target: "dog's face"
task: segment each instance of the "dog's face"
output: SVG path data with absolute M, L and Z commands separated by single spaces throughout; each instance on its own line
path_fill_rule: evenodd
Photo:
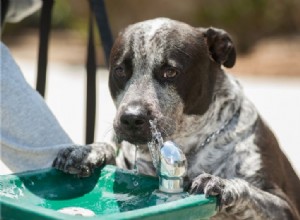
M 232 67 L 235 61 L 235 51 L 232 42 L 227 33 L 221 30 L 211 28 L 207 29 L 195 28 L 183 23 L 164 18 L 160 18 L 131 25 L 119 34 L 112 49 L 110 60 L 110 67 L 109 86 L 111 94 L 117 108 L 117 113 L 114 122 L 114 129 L 119 141 L 125 140 L 133 144 L 146 144 L 151 138 L 149 120 L 157 120 L 159 129 L 164 137 L 170 136 L 176 131 L 176 127 L 181 124 L 182 114 L 192 114 L 201 115 L 206 112 L 213 97 L 213 93 L 216 76 L 221 70 L 221 65 Z

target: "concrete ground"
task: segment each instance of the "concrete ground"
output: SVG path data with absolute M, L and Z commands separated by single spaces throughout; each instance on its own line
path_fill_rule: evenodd
M 246 94 L 255 104 L 258 110 L 270 126 L 278 138 L 283 150 L 287 155 L 296 170 L 300 174 L 300 83 L 300 77 L 286 78 L 277 78 L 248 77 L 242 76 L 237 78 L 239 78 L 244 87 Z M 70 136 L 76 143 L 84 143 L 85 111 L 85 70 L 83 66 L 54 63 L 50 63 L 48 70 L 48 77 L 46 95 L 46 101 L 51 109 L 57 117 L 59 121 Z M 96 137 L 95 141 L 100 141 L 104 139 L 112 128 L 112 121 L 115 111 L 107 86 L 108 72 L 103 69 L 99 69 L 97 77 L 98 92 L 97 105 L 97 120 Z M 36 75 L 36 64 L 23 59 L 16 58 L 28 82 L 34 87 Z

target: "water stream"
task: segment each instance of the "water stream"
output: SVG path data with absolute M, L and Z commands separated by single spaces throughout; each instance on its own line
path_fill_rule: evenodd
M 157 171 L 159 160 L 159 156 L 160 148 L 163 144 L 163 139 L 161 133 L 158 131 L 157 126 L 157 120 L 155 119 L 153 120 L 149 120 L 151 132 L 152 134 L 152 140 L 148 143 L 148 147 L 150 152 L 151 158 L 152 156 L 152 161 L 155 168 Z

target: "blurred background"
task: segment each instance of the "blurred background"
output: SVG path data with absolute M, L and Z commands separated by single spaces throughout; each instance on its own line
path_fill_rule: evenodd
M 288 156 L 300 174 L 300 30 L 300 0 L 229 0 L 225 1 L 217 0 L 148 0 L 106 0 L 106 5 L 113 36 L 117 36 L 118 32 L 128 25 L 140 21 L 157 17 L 167 17 L 185 22 L 195 26 L 207 27 L 212 26 L 225 29 L 232 36 L 238 52 L 237 63 L 232 69 L 225 70 L 235 75 L 242 83 L 246 93 L 255 104 L 259 111 L 275 133 Z M 46 101 L 62 125 L 74 141 L 80 144 L 84 142 L 85 108 L 85 69 L 88 26 L 89 5 L 87 1 L 69 0 L 56 0 L 54 6 L 50 39 Z M 40 13 L 39 11 L 20 22 L 12 24 L 7 23 L 2 31 L 2 40 L 10 49 L 30 85 L 35 88 L 38 44 L 38 34 Z M 98 85 L 96 142 L 105 139 L 111 129 L 114 110 L 107 87 L 107 71 L 105 67 L 102 46 L 97 33 L 97 60 L 99 67 L 97 81 Z
M 167 17 L 185 22 L 195 26 L 207 27 L 212 26 L 222 28 L 231 34 L 239 53 L 240 58 L 232 72 L 242 74 L 293 76 L 299 75 L 300 31 L 300 0 L 247 0 L 243 1 L 237 0 L 222 1 L 218 0 L 154 0 L 150 1 L 142 0 L 108 0 L 106 4 L 112 31 L 114 36 L 127 25 L 140 21 L 157 17 Z M 61 49 L 59 53 L 51 53 L 50 59 L 54 61 L 61 61 L 72 64 L 80 64 L 84 61 L 87 35 L 87 26 L 89 11 L 88 1 L 64 0 L 57 0 L 54 6 L 52 24 L 51 50 L 55 52 L 57 47 Z M 37 44 L 39 19 L 39 11 L 33 15 L 16 24 L 7 24 L 3 36 L 3 41 L 11 47 L 17 47 L 21 49 Z M 103 65 L 101 42 L 98 41 L 98 63 Z M 28 58 L 36 58 L 36 50 L 29 49 Z M 252 61 L 257 65 L 251 65 Z

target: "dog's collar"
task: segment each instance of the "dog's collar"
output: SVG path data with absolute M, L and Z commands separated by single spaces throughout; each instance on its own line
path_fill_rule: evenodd
M 206 138 L 204 142 L 197 147 L 198 148 L 202 148 L 208 144 L 218 136 L 226 130 L 233 126 L 237 123 L 240 113 L 240 107 L 234 114 L 231 119 L 224 123 L 223 126 L 216 131 L 212 133 Z

